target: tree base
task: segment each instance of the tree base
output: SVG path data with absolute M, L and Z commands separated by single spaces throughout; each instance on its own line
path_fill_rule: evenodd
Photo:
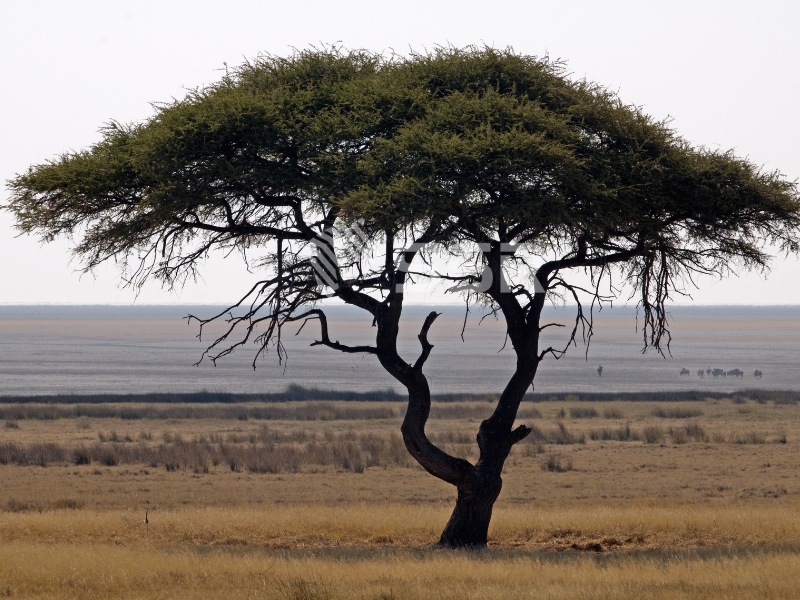
M 446 548 L 473 549 L 482 549 L 487 547 L 488 529 L 492 514 L 493 506 L 502 489 L 502 481 L 499 476 L 493 478 L 489 481 L 482 481 L 477 485 L 459 487 L 457 502 L 453 512 L 443 532 L 437 545 Z

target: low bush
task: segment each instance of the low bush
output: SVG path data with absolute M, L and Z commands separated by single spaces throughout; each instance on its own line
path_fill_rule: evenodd
M 551 429 L 546 435 L 544 441 L 549 442 L 552 444 L 586 444 L 586 437 L 582 432 L 579 436 L 571 432 L 564 423 L 558 423 L 558 427 L 555 429 Z
M 671 437 L 674 444 L 685 444 L 688 440 L 687 434 L 683 428 L 670 428 L 669 431 Z
M 41 404 L 22 404 L 0 407 L 0 419 L 13 420 L 54 420 L 64 418 L 75 418 L 77 427 L 88 430 L 91 418 L 117 418 L 125 420 L 143 420 L 193 419 L 270 420 L 323 421 L 342 420 L 366 420 L 394 418 L 402 415 L 402 410 L 396 406 L 344 406 L 322 402 L 304 402 L 291 404 L 269 404 L 257 406 L 225 405 L 148 405 L 130 406 L 110 404 L 87 405 L 83 404 L 59 405 Z M 432 415 L 432 418 L 459 418 L 465 409 L 487 417 L 492 407 L 450 406 L 449 411 L 441 411 L 444 416 L 452 413 L 453 417 Z
M 188 470 L 207 473 L 212 466 L 226 465 L 236 472 L 245 470 L 255 473 L 296 472 L 304 466 L 329 466 L 354 472 L 362 472 L 366 468 L 376 466 L 410 466 L 411 460 L 399 435 L 394 433 L 387 436 L 372 434 L 357 435 L 350 432 L 329 436 L 326 440 L 314 440 L 303 443 L 288 441 L 264 441 L 264 437 L 272 435 L 266 428 L 262 435 L 257 435 L 250 441 L 232 443 L 218 439 L 186 441 L 179 436 L 166 436 L 170 441 L 154 445 L 113 442 L 99 442 L 89 446 L 80 446 L 72 449 L 58 444 L 28 444 L 0 443 L 0 464 L 27 465 L 71 464 L 80 465 L 98 464 L 106 466 L 125 464 L 144 464 L 154 468 L 162 464 L 167 471 Z
M 688 437 L 695 441 L 708 442 L 709 438 L 704 429 L 699 423 L 695 422 L 685 426 L 684 429 Z
M 615 441 L 638 441 L 642 438 L 639 433 L 631 430 L 629 423 L 624 426 L 616 428 L 603 428 L 590 430 L 589 434 L 590 440 Z
M 749 431 L 747 432 L 731 432 L 729 439 L 730 443 L 743 445 L 746 444 L 762 444 L 766 443 L 766 436 L 761 433 L 753 431 Z
M 22 502 L 15 499 L 10 499 L 4 507 L 7 512 L 19 513 L 26 512 L 42 512 L 50 510 L 77 510 L 84 507 L 86 503 L 72 499 L 61 499 L 44 503 L 36 502 Z M 0 593 L 0 596 L 4 594 Z
M 598 416 L 596 409 L 589 407 L 582 407 L 570 407 L 569 412 L 570 417 L 574 419 L 583 418 L 593 418 Z
M 44 467 L 50 464 L 67 464 L 69 453 L 65 447 L 54 443 L 35 443 L 27 444 L 5 443 L 0 443 L 0 464 L 13 464 L 23 466 L 40 466 Z
M 776 405 L 793 405 L 791 406 L 797 405 L 800 401 L 800 397 L 796 396 L 780 396 L 773 399 L 773 403 Z
M 81 446 L 72 450 L 72 460 L 73 464 L 78 465 L 86 465 L 91 464 L 91 457 L 89 451 L 85 446 Z
M 523 444 L 521 449 L 523 457 L 534 457 L 544 453 L 546 451 L 544 446 L 541 442 L 537 442 L 532 444 Z
M 703 415 L 703 412 L 699 409 L 683 407 L 672 407 L 670 408 L 658 407 L 653 410 L 653 415 L 660 418 L 680 419 L 691 418 L 695 418 Z
M 519 409 L 517 415 L 517 420 L 522 420 L 541 419 L 542 415 L 540 411 L 535 407 L 525 407 Z
M 571 457 L 566 457 L 560 454 L 552 453 L 551 452 L 541 466 L 542 470 L 561 473 L 573 470 L 573 465 Z
M 290 600 L 332 600 L 334 596 L 333 588 L 328 582 L 321 578 L 312 578 L 297 577 L 286 579 L 279 579 L 276 583 L 276 589 L 280 597 Z
M 453 444 L 471 444 L 476 443 L 476 433 L 464 431 L 454 431 L 450 430 L 445 432 L 433 432 L 428 435 L 430 441 L 436 444 L 442 444 L 446 443 Z
M 663 442 L 664 438 L 664 429 L 660 426 L 650 425 L 644 427 L 642 431 L 642 437 L 646 443 L 651 444 Z

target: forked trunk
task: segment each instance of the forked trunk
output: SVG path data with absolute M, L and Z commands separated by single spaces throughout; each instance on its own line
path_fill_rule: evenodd
M 422 372 L 422 367 L 433 347 L 427 340 L 428 330 L 438 315 L 432 311 L 426 319 L 418 337 L 422 346 L 422 354 L 413 366 L 402 360 L 396 352 L 396 320 L 379 319 L 378 357 L 384 367 L 407 387 L 409 395 L 408 405 L 401 429 L 405 445 L 410 454 L 431 474 L 455 486 L 458 491 L 456 506 L 439 540 L 439 546 L 455 548 L 485 548 L 494 504 L 502 488 L 501 471 L 512 446 L 532 432 L 530 428 L 522 425 L 512 429 L 520 402 L 533 379 L 537 363 L 535 358 L 527 362 L 518 360 L 518 368 L 500 398 L 492 416 L 481 423 L 477 437 L 481 457 L 475 465 L 463 459 L 449 455 L 430 441 L 424 431 L 430 412 L 431 397 L 427 379 Z
M 492 514 L 493 506 L 501 491 L 502 481 L 499 475 L 485 479 L 477 479 L 469 485 L 459 486 L 456 505 L 437 545 L 453 548 L 484 548 L 487 544 L 488 530 Z

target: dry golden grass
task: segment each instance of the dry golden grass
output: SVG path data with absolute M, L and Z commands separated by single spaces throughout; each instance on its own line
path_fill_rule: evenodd
M 293 598 L 298 600 L 345 598 L 383 599 L 546 598 L 554 599 L 593 598 L 613 599 L 676 598 L 728 599 L 733 598 L 796 598 L 800 587 L 800 555 L 791 552 L 733 553 L 620 556 L 607 561 L 588 556 L 566 558 L 537 555 L 496 555 L 489 552 L 482 555 L 448 552 L 350 553 L 342 551 L 321 555 L 290 556 L 238 551 L 196 552 L 170 549 L 110 546 L 21 543 L 0 547 L 0 593 L 15 597 L 60 598 Z
M 366 503 L 357 505 L 326 506 L 321 504 L 275 505 L 231 508 L 219 507 L 149 510 L 147 526 L 144 522 L 144 511 L 62 509 L 0 513 L 0 539 L 4 544 L 42 542 L 78 544 L 90 539 L 93 543 L 133 546 L 174 546 L 192 548 L 237 545 L 268 549 L 335 548 L 423 548 L 435 542 L 451 508 L 444 503 L 416 505 Z M 490 547 L 498 549 L 557 550 L 588 550 L 595 551 L 692 548 L 715 546 L 769 546 L 800 542 L 800 503 L 755 503 L 649 505 L 644 503 L 538 508 L 534 506 L 504 505 L 497 507 L 490 530 Z
M 490 549 L 482 554 L 431 550 L 452 507 L 454 490 L 416 467 L 369 467 L 359 473 L 336 466 L 305 465 L 293 473 L 234 472 L 223 463 L 203 472 L 140 464 L 102 465 L 0 466 L 0 596 L 63 598 L 209 597 L 320 598 L 800 598 L 800 472 L 796 461 L 800 436 L 800 406 L 709 401 L 696 403 L 545 403 L 537 405 L 541 416 L 529 421 L 547 435 L 561 424 L 579 444 L 529 443 L 516 447 L 507 464 L 504 487 L 490 530 Z M 81 445 L 99 443 L 100 434 L 134 439 L 130 444 L 158 445 L 179 435 L 186 440 L 217 435 L 246 446 L 264 422 L 217 419 L 142 420 L 65 418 L 53 421 L 22 420 L 0 430 L 0 443 Z M 270 421 L 267 426 L 289 445 L 367 433 L 385 437 L 397 431 L 399 418 L 351 421 Z M 473 442 L 482 404 L 472 403 L 467 420 L 433 420 L 429 427 L 433 437 L 452 451 L 474 457 Z M 600 430 L 617 431 L 628 426 L 633 433 L 659 427 L 663 435 L 657 442 L 604 440 Z M 572 463 L 573 469 L 562 473 L 541 469 L 551 452 Z

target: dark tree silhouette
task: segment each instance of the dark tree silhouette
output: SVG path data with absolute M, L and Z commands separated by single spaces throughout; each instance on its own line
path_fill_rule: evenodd
M 692 147 L 670 128 L 596 84 L 570 80 L 561 64 L 489 48 L 448 49 L 402 58 L 331 49 L 300 52 L 288 58 L 264 56 L 229 72 L 220 82 L 162 106 L 143 124 L 105 126 L 102 141 L 88 150 L 66 154 L 12 179 L 9 208 L 21 232 L 37 234 L 47 241 L 63 235 L 75 238 L 75 250 L 87 271 L 111 258 L 120 263 L 125 281 L 134 287 L 153 277 L 172 287 L 195 275 L 201 261 L 211 250 L 240 254 L 262 277 L 226 311 L 197 318 L 201 326 L 220 319 L 228 325 L 204 354 L 215 361 L 251 340 L 262 353 L 272 346 L 283 359 L 282 330 L 287 324 L 319 321 L 318 344 L 344 353 L 371 354 L 409 393 L 402 433 L 408 451 L 428 472 L 458 488 L 456 506 L 439 542 L 452 547 L 485 545 L 493 506 L 502 488 L 501 470 L 512 446 L 530 434 L 530 427 L 515 424 L 518 407 L 545 357 L 559 358 L 576 338 L 592 336 L 592 307 L 631 289 L 640 309 L 644 349 L 669 350 L 667 306 L 672 295 L 690 288 L 697 274 L 723 275 L 736 268 L 766 268 L 772 251 L 797 252 L 800 205 L 795 184 L 731 154 Z M 516 359 L 515 370 L 490 417 L 481 423 L 476 437 L 480 453 L 476 464 L 448 454 L 430 442 L 424 431 L 430 408 L 430 387 L 422 369 L 434 349 L 429 339 L 437 314 L 431 311 L 419 332 L 420 354 L 410 360 L 399 356 L 397 341 L 405 287 L 416 277 L 435 278 L 504 319 Z M 330 338 L 322 299 L 337 299 L 363 310 L 376 328 L 373 345 L 350 345 Z M 561 324 L 540 322 L 546 301 L 575 300 L 576 315 L 558 348 L 539 344 L 543 329 Z

